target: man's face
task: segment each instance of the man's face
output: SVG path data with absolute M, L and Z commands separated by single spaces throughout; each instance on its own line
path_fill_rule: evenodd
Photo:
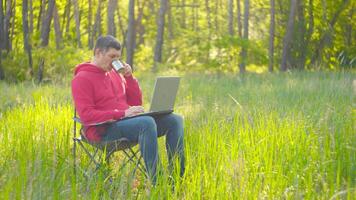
M 106 50 L 107 51 L 97 49 L 96 56 L 95 56 L 99 66 L 104 70 L 106 71 L 110 71 L 112 68 L 112 64 L 111 64 L 113 60 L 120 59 L 121 55 L 121 51 L 113 48 L 110 48 Z

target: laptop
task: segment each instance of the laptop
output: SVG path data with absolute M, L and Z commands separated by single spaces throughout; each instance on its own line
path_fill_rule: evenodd
M 136 117 L 141 116 L 155 116 L 172 113 L 174 108 L 174 105 L 180 81 L 180 77 L 157 77 L 155 83 L 154 89 L 151 100 L 150 108 L 148 112 L 146 112 L 133 116 L 121 118 L 123 119 L 127 119 Z

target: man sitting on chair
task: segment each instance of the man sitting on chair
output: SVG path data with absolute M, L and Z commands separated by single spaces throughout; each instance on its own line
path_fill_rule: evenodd
M 166 145 L 169 161 L 169 167 L 172 171 L 174 155 L 178 155 L 180 166 L 180 176 L 184 174 L 185 167 L 184 162 L 183 129 L 183 119 L 178 115 L 172 113 L 155 117 L 147 116 L 138 116 L 130 119 L 120 120 L 125 117 L 133 116 L 144 112 L 142 105 L 142 93 L 138 81 L 132 76 L 132 69 L 130 65 L 125 63 L 123 70 L 119 73 L 113 69 L 112 61 L 120 59 L 121 53 L 121 44 L 113 37 L 109 35 L 107 36 L 100 36 L 97 40 L 94 49 L 94 56 L 92 61 L 83 63 L 76 66 L 74 79 L 72 81 L 72 93 L 76 109 L 83 125 L 85 137 L 91 142 L 103 142 L 116 140 L 124 137 L 131 141 L 138 142 L 140 146 L 140 150 L 148 173 L 153 182 L 156 183 L 156 171 L 158 159 L 158 150 L 157 137 L 166 134 Z

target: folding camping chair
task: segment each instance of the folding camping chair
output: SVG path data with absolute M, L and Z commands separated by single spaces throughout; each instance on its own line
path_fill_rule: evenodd
M 106 164 L 110 164 L 110 158 L 114 153 L 118 151 L 122 151 L 125 158 L 122 165 L 119 170 L 123 169 L 130 162 L 136 165 L 133 171 L 134 175 L 138 168 L 147 178 L 147 174 L 144 166 L 142 162 L 142 156 L 139 151 L 139 149 L 135 150 L 132 148 L 138 144 L 138 142 L 134 142 L 130 141 L 126 138 L 121 138 L 117 140 L 113 141 L 105 142 L 91 142 L 87 139 L 83 133 L 83 129 L 81 127 L 79 136 L 77 138 L 77 123 L 81 124 L 80 120 L 76 114 L 76 110 L 74 110 L 74 114 L 73 121 L 74 119 L 73 134 L 73 138 L 74 144 L 73 148 L 74 168 L 74 172 L 76 175 L 76 168 L 77 170 L 76 161 L 76 153 L 77 143 L 83 149 L 90 159 L 88 166 L 89 167 L 91 163 L 95 163 L 95 172 L 101 167 L 103 163 Z

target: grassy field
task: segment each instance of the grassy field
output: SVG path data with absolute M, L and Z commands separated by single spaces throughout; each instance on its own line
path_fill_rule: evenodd
M 165 169 L 156 187 L 151 187 L 139 173 L 133 181 L 129 175 L 133 166 L 128 167 L 123 173 L 116 170 L 120 164 L 121 156 L 117 155 L 112 162 L 110 175 L 114 178 L 112 182 L 106 181 L 107 174 L 101 171 L 86 178 L 80 171 L 75 178 L 73 174 L 72 143 L 72 109 L 69 82 L 37 86 L 29 82 L 13 85 L 0 82 L 0 199 L 145 199 L 312 199 L 356 199 L 356 99 L 352 87 L 352 80 L 356 78 L 355 73 L 294 73 L 250 75 L 239 77 L 220 75 L 210 75 L 190 74 L 183 77 L 176 105 L 176 112 L 185 116 L 185 146 L 187 163 L 185 177 L 176 183 L 172 191 Z M 152 90 L 153 76 L 138 77 L 143 87 L 146 106 Z M 159 141 L 161 159 L 164 170 L 167 164 L 163 137 Z M 80 152 L 79 169 L 83 168 L 88 161 L 84 154 Z

